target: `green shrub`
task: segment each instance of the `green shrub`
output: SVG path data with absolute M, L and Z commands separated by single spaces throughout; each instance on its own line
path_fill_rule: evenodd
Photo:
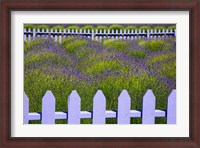
M 90 67 L 86 69 L 86 72 L 90 74 L 98 74 L 106 70 L 114 70 L 118 68 L 119 68 L 120 65 L 119 64 L 118 65 L 116 61 L 108 60 L 103 60 L 105 61 L 100 61 L 94 64 Z
M 157 40 L 149 40 L 145 45 L 145 47 L 152 51 L 169 50 L 172 46 L 171 45 L 171 44 L 166 43 L 164 40 L 160 39 Z
M 31 42 L 25 41 L 24 47 L 24 51 L 25 53 L 33 47 L 31 46 L 38 45 L 43 42 L 45 41 L 42 39 L 37 39 L 36 37 L 36 39 L 29 41 Z
M 62 46 L 64 47 L 72 41 L 75 39 L 72 37 L 68 37 L 64 40 L 62 40 Z
M 136 30 L 138 28 L 135 26 L 127 26 L 125 29 L 126 31 L 131 30 L 129 31 L 133 30 Z
M 107 26 L 97 26 L 95 30 L 97 29 L 99 33 L 101 29 L 103 34 L 104 30 L 106 30 L 107 32 L 108 28 Z
M 165 30 L 167 29 L 163 26 L 156 26 L 155 25 L 154 30 L 156 29 L 158 32 L 158 30 L 162 31 L 164 29 Z
M 168 27 L 169 32 L 172 28 L 173 32 L 176 28 L 176 25 Z
M 144 47 L 147 42 L 147 41 L 142 39 L 138 39 L 135 41 L 139 44 L 137 45 Z
M 79 32 L 80 28 L 79 26 L 69 26 L 65 29 L 68 30 L 69 28 L 70 32 L 72 30 L 76 31 L 77 29 Z
M 89 31 L 87 30 L 93 31 L 91 30 L 95 28 L 91 25 L 86 25 L 88 26 L 85 26 L 81 28 L 83 32 L 83 30 Z
M 177 55 L 174 53 L 170 53 L 172 54 L 162 54 L 154 57 L 149 60 L 149 62 L 153 63 L 160 62 L 169 61 L 167 60 L 172 59 Z
M 109 28 L 110 31 L 114 30 L 115 33 L 116 31 L 117 29 L 119 33 L 120 30 L 122 30 L 125 28 L 121 25 L 111 25 Z
M 140 25 L 139 30 L 143 30 L 141 31 L 145 30 L 146 33 L 147 30 L 151 30 L 151 27 L 147 26 L 141 26 Z
M 46 25 L 39 25 L 38 24 L 37 29 L 39 29 L 41 32 L 43 28 L 46 32 L 46 29 L 50 29 L 50 26 Z
M 61 28 L 61 31 L 65 30 L 64 29 L 64 27 L 59 25 L 55 26 L 54 26 L 51 28 L 54 32 L 56 29 L 58 33 L 59 32 Z
M 110 40 L 105 40 L 103 43 L 103 45 L 107 47 L 108 48 L 113 48 L 120 52 L 122 52 L 122 53 L 127 51 L 128 49 L 128 45 L 126 41 L 119 40 L 109 39 Z
M 85 45 L 86 45 L 90 42 L 87 40 L 76 40 L 72 42 L 71 42 L 64 47 L 71 53 L 74 53 L 76 49 L 81 48 Z
M 137 50 L 133 51 L 132 51 L 128 53 L 128 56 L 133 56 L 139 58 L 144 58 L 146 54 L 145 51 Z
M 159 70 L 162 75 L 166 76 L 170 79 L 176 78 L 176 62 L 169 62 L 171 63 L 167 63 L 162 65 L 160 70 Z
M 65 62 L 58 54 L 46 52 L 42 52 L 44 53 L 40 53 L 32 55 L 31 55 L 25 58 L 24 63 L 24 65 L 31 64 L 36 62 L 41 63 L 46 61 L 49 60 L 53 61 L 54 63 L 58 65 L 62 65 L 66 63 Z
M 37 28 L 36 25 L 28 24 L 24 24 L 24 28 L 29 29 L 30 28 L 32 30 Z

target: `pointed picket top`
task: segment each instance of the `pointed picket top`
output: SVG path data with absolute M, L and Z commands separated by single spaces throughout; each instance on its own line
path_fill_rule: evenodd
M 47 91 L 43 97 L 42 100 L 42 124 L 55 124 L 55 104 L 56 106 L 55 102 L 55 98 L 52 92 L 51 91 Z
M 28 124 L 29 119 L 28 121 L 29 107 L 29 100 L 25 92 L 24 93 L 24 105 L 23 103 L 24 108 L 23 113 L 24 115 L 23 119 L 24 117 L 23 121 L 23 124 Z
M 168 101 L 167 112 L 167 124 L 176 124 L 176 90 L 175 89 L 173 90 L 172 91 L 168 97 Z
M 128 90 L 123 90 L 118 98 L 118 107 L 117 120 L 118 124 L 130 124 L 130 114 L 131 100 L 130 96 L 127 91 Z
M 148 90 L 143 97 L 142 114 L 142 123 L 145 124 L 154 124 L 155 120 L 155 102 L 156 100 L 154 95 L 152 91 L 153 90 Z
M 73 90 L 69 96 L 68 99 L 68 124 L 80 124 L 80 107 L 81 107 L 80 105 L 81 99 L 76 90 Z
M 93 124 L 105 124 L 105 120 L 106 104 L 106 98 L 101 90 L 98 90 L 95 95 L 93 99 Z

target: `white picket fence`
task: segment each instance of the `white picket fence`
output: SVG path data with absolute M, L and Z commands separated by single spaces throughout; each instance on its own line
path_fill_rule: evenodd
M 163 30 L 146 30 L 148 31 L 142 30 L 115 30 L 117 31 L 111 30 L 99 30 L 101 31 L 95 30 L 68 30 L 64 29 L 62 32 L 62 30 L 58 30 L 40 29 L 36 30 L 36 29 L 31 30 L 30 28 L 28 29 L 24 28 L 24 40 L 26 40 L 30 41 L 35 38 L 38 37 L 44 37 L 51 38 L 61 43 L 63 39 L 65 39 L 69 36 L 81 36 L 89 38 L 92 40 L 100 41 L 101 43 L 102 39 L 105 39 L 114 38 L 118 40 L 118 39 L 129 40 L 144 38 L 150 39 L 152 38 L 156 39 L 157 38 L 162 38 L 176 36 L 176 30 L 167 30 L 169 29 Z
M 130 118 L 142 118 L 142 124 L 155 124 L 155 117 L 167 117 L 167 124 L 176 124 L 176 90 L 173 90 L 168 97 L 167 106 L 167 110 L 161 110 L 155 109 L 156 99 L 152 91 L 148 90 L 144 96 L 143 95 L 142 109 L 141 111 L 137 110 L 131 110 L 131 99 L 127 91 L 123 90 L 118 98 L 118 111 L 110 110 L 106 110 L 106 99 L 102 91 L 98 90 L 93 99 L 93 111 L 80 111 L 81 105 L 81 99 L 78 94 L 74 89 L 70 95 L 69 94 L 68 101 L 68 112 L 56 112 L 55 110 L 56 102 L 54 97 L 51 91 L 47 91 L 42 100 L 42 113 L 33 112 L 29 113 L 29 102 L 28 98 L 24 92 L 24 124 L 28 124 L 30 120 L 41 120 L 41 124 L 55 124 L 55 119 L 64 119 L 68 121 L 68 124 L 80 124 L 80 119 L 88 118 L 92 118 L 92 124 L 105 124 L 105 118 L 117 118 L 117 124 L 130 124 Z

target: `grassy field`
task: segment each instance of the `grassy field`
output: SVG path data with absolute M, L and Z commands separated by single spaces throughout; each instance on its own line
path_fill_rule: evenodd
M 95 94 L 98 89 L 102 90 L 107 100 L 107 110 L 117 110 L 117 100 L 120 93 L 125 88 L 129 93 L 131 97 L 131 109 L 141 110 L 142 106 L 142 97 L 148 89 L 152 89 L 156 97 L 156 108 L 164 110 L 166 109 L 167 98 L 172 89 L 176 89 L 176 43 L 175 38 L 160 39 L 154 40 L 145 40 L 143 39 L 130 41 L 128 40 L 115 40 L 111 39 L 105 40 L 100 43 L 96 41 L 92 41 L 86 38 L 78 37 L 69 37 L 61 43 L 62 45 L 50 39 L 37 39 L 33 40 L 29 43 L 25 40 L 24 53 L 24 63 L 25 71 L 24 79 L 25 91 L 29 99 L 30 105 L 30 112 L 41 112 L 42 97 L 47 90 L 51 90 L 56 98 L 56 111 L 67 111 L 67 99 L 72 90 L 77 90 L 77 91 L 81 98 L 81 110 L 92 110 L 92 100 Z M 156 118 L 156 123 L 162 124 L 167 122 L 165 118 Z M 137 124 L 141 124 L 141 119 L 135 118 L 131 119 L 131 123 Z M 112 124 L 116 123 L 116 119 L 107 119 L 105 123 Z M 92 123 L 92 119 L 82 119 L 80 123 Z M 56 123 L 67 123 L 67 120 L 57 120 Z M 29 123 L 40 123 L 40 121 L 32 121 Z

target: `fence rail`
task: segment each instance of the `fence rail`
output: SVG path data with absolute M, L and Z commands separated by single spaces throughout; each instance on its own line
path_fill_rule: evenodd
M 167 124 L 176 124 L 176 90 L 173 90 L 168 97 L 167 110 L 161 110 L 155 109 L 156 98 L 151 90 L 148 90 L 143 97 L 142 110 L 131 110 L 131 99 L 127 91 L 123 90 L 118 98 L 118 111 L 110 110 L 106 110 L 106 99 L 102 91 L 98 90 L 93 99 L 93 111 L 80 111 L 81 105 L 81 99 L 75 90 L 68 96 L 68 112 L 56 112 L 55 110 L 56 102 L 54 97 L 51 91 L 47 91 L 42 100 L 42 113 L 34 112 L 29 113 L 29 101 L 27 96 L 24 92 L 24 124 L 28 124 L 30 120 L 41 120 L 43 124 L 55 124 L 55 119 L 64 119 L 68 121 L 68 124 L 80 124 L 80 119 L 91 118 L 93 124 L 105 124 L 105 118 L 117 118 L 117 124 L 130 124 L 130 118 L 142 118 L 142 124 L 155 124 L 155 117 L 167 117 Z
M 24 40 L 26 40 L 30 41 L 35 38 L 38 37 L 44 37 L 51 38 L 61 43 L 63 39 L 65 39 L 69 36 L 82 36 L 92 39 L 90 40 L 102 41 L 102 39 L 106 39 L 113 38 L 118 39 L 131 40 L 139 38 L 148 38 L 146 39 L 153 38 L 160 38 L 176 36 L 176 30 L 167 30 L 169 29 L 163 30 L 145 30 L 115 30 L 98 30 L 68 30 L 64 29 L 63 31 L 61 30 L 38 29 L 39 30 L 33 29 L 34 30 L 24 28 Z

